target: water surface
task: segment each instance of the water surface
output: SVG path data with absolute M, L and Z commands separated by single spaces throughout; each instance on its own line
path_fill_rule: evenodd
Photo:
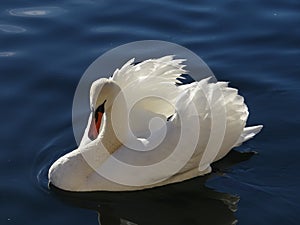
M 101 200 L 108 219 L 122 218 L 126 221 L 140 220 L 141 215 L 150 215 L 148 220 L 143 216 L 144 224 L 173 224 L 175 213 L 190 207 L 189 213 L 181 218 L 192 218 L 181 224 L 200 224 L 201 218 L 208 214 L 202 201 L 205 197 L 210 212 L 225 212 L 228 223 L 237 220 L 240 225 L 264 224 L 297 225 L 300 220 L 299 139 L 300 56 L 299 1 L 292 0 L 256 1 L 228 1 L 224 2 L 200 1 L 127 1 L 123 4 L 113 0 L 108 2 L 100 1 L 67 0 L 61 1 L 5 1 L 1 2 L 0 11 L 0 64 L 1 136 L 0 173 L 2 179 L 0 183 L 1 224 L 98 224 L 98 216 L 94 208 L 63 201 L 47 187 L 47 170 L 52 162 L 60 156 L 76 147 L 72 131 L 71 113 L 73 97 L 77 84 L 88 65 L 101 54 L 121 44 L 144 39 L 155 39 L 173 42 L 187 47 L 200 56 L 211 68 L 219 80 L 230 81 L 231 86 L 237 87 L 245 98 L 250 110 L 249 124 L 264 124 L 265 128 L 259 136 L 240 147 L 239 151 L 255 151 L 259 153 L 248 160 L 231 166 L 225 173 L 220 173 L 207 179 L 201 187 L 202 192 L 197 190 L 198 181 L 193 181 L 175 190 L 184 193 L 179 201 L 172 194 L 168 197 L 163 189 L 156 194 L 140 197 L 150 205 L 136 209 L 141 203 L 132 195 L 129 203 L 122 199 L 114 201 L 114 196 L 105 196 Z M 224 203 L 223 195 L 228 196 L 236 196 L 239 200 L 235 207 Z M 162 217 L 153 212 L 154 223 L 150 219 L 153 206 L 163 213 Z M 111 203 L 121 215 L 110 214 Z M 111 220 L 102 224 L 114 224 Z M 218 224 L 212 220 L 210 224 Z

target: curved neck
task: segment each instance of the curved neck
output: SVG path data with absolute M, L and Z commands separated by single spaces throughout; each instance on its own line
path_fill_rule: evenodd
M 123 141 L 127 134 L 127 124 L 126 126 L 127 120 L 123 116 L 127 114 L 126 111 L 127 108 L 125 99 L 120 87 L 114 82 L 110 82 L 105 85 L 106 91 L 106 96 L 105 111 L 104 115 L 102 119 L 103 126 L 99 134 L 101 142 L 110 154 L 116 151 L 122 145 Z
M 122 144 L 120 140 L 117 138 L 116 133 L 114 130 L 114 128 L 112 122 L 111 110 L 107 110 L 104 115 L 103 120 L 103 126 L 101 131 L 99 135 L 100 136 L 100 140 L 109 153 L 111 154 L 117 150 Z

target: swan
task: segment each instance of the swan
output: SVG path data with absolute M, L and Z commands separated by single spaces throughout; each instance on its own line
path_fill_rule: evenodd
M 90 89 L 90 106 L 91 110 L 86 128 L 78 148 L 61 157 L 53 163 L 48 172 L 49 183 L 63 190 L 80 192 L 95 191 L 129 191 L 146 189 L 183 181 L 212 172 L 210 164 L 222 158 L 233 148 L 252 138 L 262 129 L 262 125 L 246 127 L 246 123 L 249 113 L 243 97 L 239 95 L 237 89 L 229 87 L 227 82 L 210 82 L 210 77 L 187 84 L 182 84 L 180 80 L 184 79 L 183 74 L 188 74 L 185 69 L 184 59 L 177 59 L 173 56 L 168 55 L 160 58 L 149 59 L 139 63 L 135 63 L 135 59 L 131 59 L 120 68 L 116 70 L 110 78 L 101 78 L 93 82 Z

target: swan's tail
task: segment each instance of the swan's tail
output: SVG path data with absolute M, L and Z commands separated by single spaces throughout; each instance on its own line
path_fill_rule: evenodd
M 263 127 L 263 125 L 259 125 L 255 126 L 247 127 L 244 128 L 242 133 L 241 135 L 235 144 L 234 147 L 236 147 L 240 145 L 244 142 L 247 141 L 252 138 L 258 133 L 260 132 Z

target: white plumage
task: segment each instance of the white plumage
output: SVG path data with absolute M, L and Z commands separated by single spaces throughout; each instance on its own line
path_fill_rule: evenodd
M 243 98 L 238 93 L 236 89 L 228 87 L 228 82 L 210 83 L 208 78 L 190 84 L 180 85 L 178 78 L 187 73 L 182 59 L 175 59 L 172 55 L 156 59 L 150 59 L 134 65 L 134 59 L 130 60 L 121 68 L 116 70 L 110 79 L 100 79 L 94 82 L 91 88 L 90 96 L 91 108 L 95 110 L 98 106 L 105 103 L 105 111 L 97 139 L 91 140 L 88 135 L 89 125 L 93 122 L 93 110 L 90 116 L 88 125 L 79 148 L 58 159 L 51 167 L 49 171 L 49 180 L 56 186 L 65 190 L 78 191 L 93 191 L 97 190 L 120 191 L 144 189 L 181 181 L 211 172 L 210 164 L 226 155 L 233 147 L 237 146 L 250 139 L 261 130 L 262 126 L 245 127 L 248 116 L 248 110 Z

